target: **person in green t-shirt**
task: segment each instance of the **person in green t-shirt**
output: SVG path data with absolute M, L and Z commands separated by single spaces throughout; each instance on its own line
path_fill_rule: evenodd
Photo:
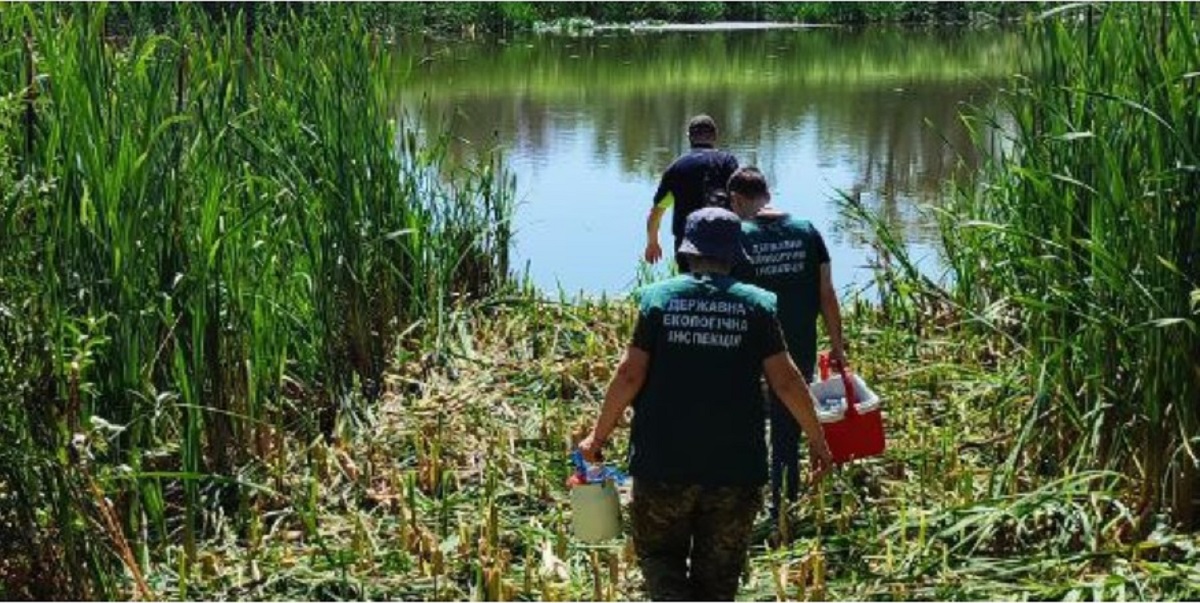
M 768 474 L 761 378 L 765 375 L 781 404 L 809 437 L 813 481 L 820 480 L 833 463 L 815 414 L 811 392 L 787 352 L 776 314 L 774 293 L 734 280 L 729 274 L 735 262 L 744 261 L 738 216 L 725 209 L 709 206 L 689 215 L 679 253 L 687 254 L 692 271 L 648 286 L 638 292 L 640 310 L 632 339 L 607 390 L 601 412 L 590 434 L 578 445 L 586 461 L 599 462 L 604 445 L 627 407 L 634 406 L 629 464 L 634 480 L 631 514 L 634 545 L 652 600 L 733 600 L 747 555 L 753 521 L 762 504 L 762 489 Z
M 790 354 L 807 381 L 812 382 L 817 350 L 816 316 L 822 315 L 831 343 L 830 360 L 835 369 L 846 364 L 839 304 L 832 283 L 829 253 L 821 235 L 811 223 L 772 207 L 767 182 L 761 171 L 753 167 L 743 167 L 733 174 L 727 184 L 732 209 L 742 218 L 742 242 L 750 261 L 735 267 L 734 276 L 740 280 L 759 286 L 777 295 L 779 318 Z M 798 496 L 799 468 L 799 434 L 789 417 L 771 407 L 771 517 L 777 518 L 784 489 L 788 502 L 794 502 Z

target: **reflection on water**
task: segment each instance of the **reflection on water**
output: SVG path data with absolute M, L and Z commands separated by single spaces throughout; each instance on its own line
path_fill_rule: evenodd
M 546 290 L 621 293 L 633 286 L 644 239 L 644 217 L 662 169 L 685 148 L 684 123 L 693 113 L 712 114 L 722 129 L 722 145 L 736 153 L 743 165 L 758 165 L 770 179 L 777 205 L 811 219 L 827 235 L 838 284 L 867 284 L 867 251 L 855 238 L 839 231 L 833 198 L 839 190 L 855 191 L 902 227 L 913 246 L 933 255 L 913 210 L 917 203 L 936 203 L 952 177 L 970 174 L 980 162 L 958 113 L 968 106 L 986 106 L 1006 77 L 1016 71 L 1023 51 L 1020 35 L 996 30 L 807 29 L 765 31 L 606 33 L 588 37 L 538 36 L 472 41 L 406 40 L 397 51 L 416 58 L 411 70 L 395 83 L 402 106 L 436 130 L 447 120 L 458 141 L 452 148 L 465 161 L 480 150 L 500 144 L 518 181 L 516 261 L 527 264 L 536 283 Z

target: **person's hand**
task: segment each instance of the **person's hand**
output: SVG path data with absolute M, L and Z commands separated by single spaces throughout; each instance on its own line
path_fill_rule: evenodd
M 594 432 L 585 437 L 579 444 L 578 447 L 584 460 L 592 464 L 600 463 L 603 459 L 603 454 L 602 450 L 604 442 L 596 438 Z
M 833 467 L 833 459 L 830 451 L 827 445 L 823 441 L 819 447 L 810 441 L 809 446 L 809 457 L 811 461 L 811 468 L 810 483 L 814 486 L 818 484 L 829 474 Z
M 662 256 L 662 251 L 658 241 L 651 241 L 647 243 L 644 253 L 644 257 L 645 261 L 652 264 L 658 262 Z
M 849 368 L 849 366 L 843 346 L 833 346 L 828 355 L 830 366 L 831 369 L 837 372 L 840 372 Z

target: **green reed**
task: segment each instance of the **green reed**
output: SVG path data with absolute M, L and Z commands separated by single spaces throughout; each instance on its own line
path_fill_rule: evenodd
M 943 305 L 950 319 L 974 325 L 992 336 L 986 353 L 994 357 L 1015 356 L 1023 361 L 1023 395 L 997 409 L 1000 414 L 1019 413 L 1025 417 L 995 483 L 997 496 L 1040 486 L 1037 475 L 1052 477 L 1088 470 L 1115 470 L 1132 478 L 1130 495 L 1147 531 L 1153 511 L 1166 507 L 1180 524 L 1195 525 L 1200 507 L 1200 427 L 1195 400 L 1200 399 L 1200 225 L 1195 191 L 1200 190 L 1200 129 L 1196 69 L 1200 56 L 1195 7 L 1184 4 L 1069 6 L 1050 11 L 1032 28 L 1036 62 L 1013 79 L 996 114 L 973 123 L 1000 133 L 1003 140 L 990 149 L 993 159 L 979 186 L 965 191 L 937 213 L 953 285 L 949 294 L 914 272 L 894 240 L 881 239 L 896 268 L 889 282 L 910 288 L 889 300 L 909 318 Z M 851 202 L 851 215 L 865 214 Z
M 1200 488 L 1197 479 L 1200 426 L 1194 401 L 1200 398 L 1200 335 L 1195 291 L 1200 290 L 1200 225 L 1195 191 L 1200 187 L 1200 128 L 1195 72 L 1200 53 L 1194 6 L 1174 4 L 1078 8 L 1045 18 L 1037 29 L 1045 63 L 1041 78 L 1015 80 L 1007 105 L 1013 144 L 992 175 L 992 185 L 963 198 L 956 212 L 961 233 L 952 262 L 960 271 L 960 293 L 975 308 L 1002 302 L 1012 310 L 1012 330 L 1029 347 L 1031 374 L 1043 374 L 1037 393 L 1036 437 L 1029 438 L 1021 458 L 1067 470 L 1114 467 L 1138 478 L 1141 508 L 1162 502 L 1184 523 L 1195 522 Z
M 0 128 L 5 187 L 0 211 L 0 315 L 5 462 L 2 488 L 33 509 L 54 509 L 58 520 L 23 517 L 29 534 L 56 524 L 64 538 L 40 542 L 77 580 L 71 596 L 106 596 L 129 586 L 104 574 L 121 563 L 97 538 L 84 539 L 104 502 L 89 493 L 96 489 L 113 499 L 122 525 L 102 537 L 117 551 L 127 535 L 146 534 L 136 547 L 164 546 L 175 532 L 167 509 L 183 509 L 182 542 L 190 565 L 212 508 L 236 509 L 246 490 L 278 464 L 280 434 L 331 436 L 382 389 L 382 374 L 398 336 L 429 337 L 455 299 L 488 294 L 506 286 L 511 182 L 493 157 L 472 170 L 447 170 L 441 150 L 397 143 L 406 136 L 386 101 L 387 54 L 351 8 L 328 7 L 268 28 L 237 17 L 215 22 L 193 7 L 176 7 L 172 31 L 107 38 L 104 5 L 68 11 L 14 7 L 0 13 L 0 70 L 5 92 Z M 78 578 L 89 567 L 97 579 Z M 123 561 L 134 577 L 137 564 Z
M 0 427 L 0 578 L 10 579 L 14 561 L 36 561 L 40 579 L 0 583 L 1 596 L 205 598 L 630 598 L 641 594 L 629 550 L 598 552 L 570 541 L 563 483 L 567 442 L 594 412 L 632 323 L 632 306 L 616 302 L 568 305 L 517 297 L 460 311 L 458 301 L 502 288 L 509 182 L 492 159 L 471 172 L 443 164 L 443 147 L 389 126 L 370 66 L 383 64 L 352 12 L 334 8 L 275 30 L 234 19 L 217 23 L 180 7 L 175 31 L 103 43 L 103 7 L 89 7 L 69 19 L 20 7 L 0 12 Z M 1021 80 L 1013 92 L 1016 149 L 985 189 L 942 214 L 957 289 L 946 294 L 910 271 L 889 280 L 888 309 L 849 303 L 847 334 L 857 369 L 885 396 L 889 454 L 846 469 L 798 505 L 793 544 L 772 549 L 756 534 L 746 594 L 752 597 L 923 598 L 1195 597 L 1196 541 L 1164 529 L 1147 538 L 1128 484 L 1182 483 L 1189 409 L 1170 402 L 1195 400 L 1194 353 L 1195 214 L 1182 192 L 1195 189 L 1189 161 L 1195 113 L 1191 69 L 1152 87 L 1138 82 L 1197 63 L 1187 8 L 1130 8 L 1071 27 L 1050 19 L 1045 33 L 1057 84 Z M 1137 39 L 1107 19 L 1167 36 L 1139 34 L 1151 48 L 1096 49 Z M 1158 455 L 1163 447 L 1180 451 L 1161 466 L 1130 470 L 1133 457 Z M 391 345 L 405 332 L 437 345 Z M 1141 481 L 1108 471 L 1061 472 L 1096 465 L 1121 469 Z M 1108 437 L 1104 459 L 1086 447 Z M 359 401 L 383 389 L 382 405 Z

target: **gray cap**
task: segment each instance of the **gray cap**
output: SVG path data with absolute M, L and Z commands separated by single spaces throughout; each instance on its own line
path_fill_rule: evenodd
M 726 261 L 733 265 L 749 261 L 741 242 L 741 221 L 737 215 L 726 209 L 718 207 L 705 207 L 690 214 L 687 219 L 683 241 L 678 249 L 679 253 Z

